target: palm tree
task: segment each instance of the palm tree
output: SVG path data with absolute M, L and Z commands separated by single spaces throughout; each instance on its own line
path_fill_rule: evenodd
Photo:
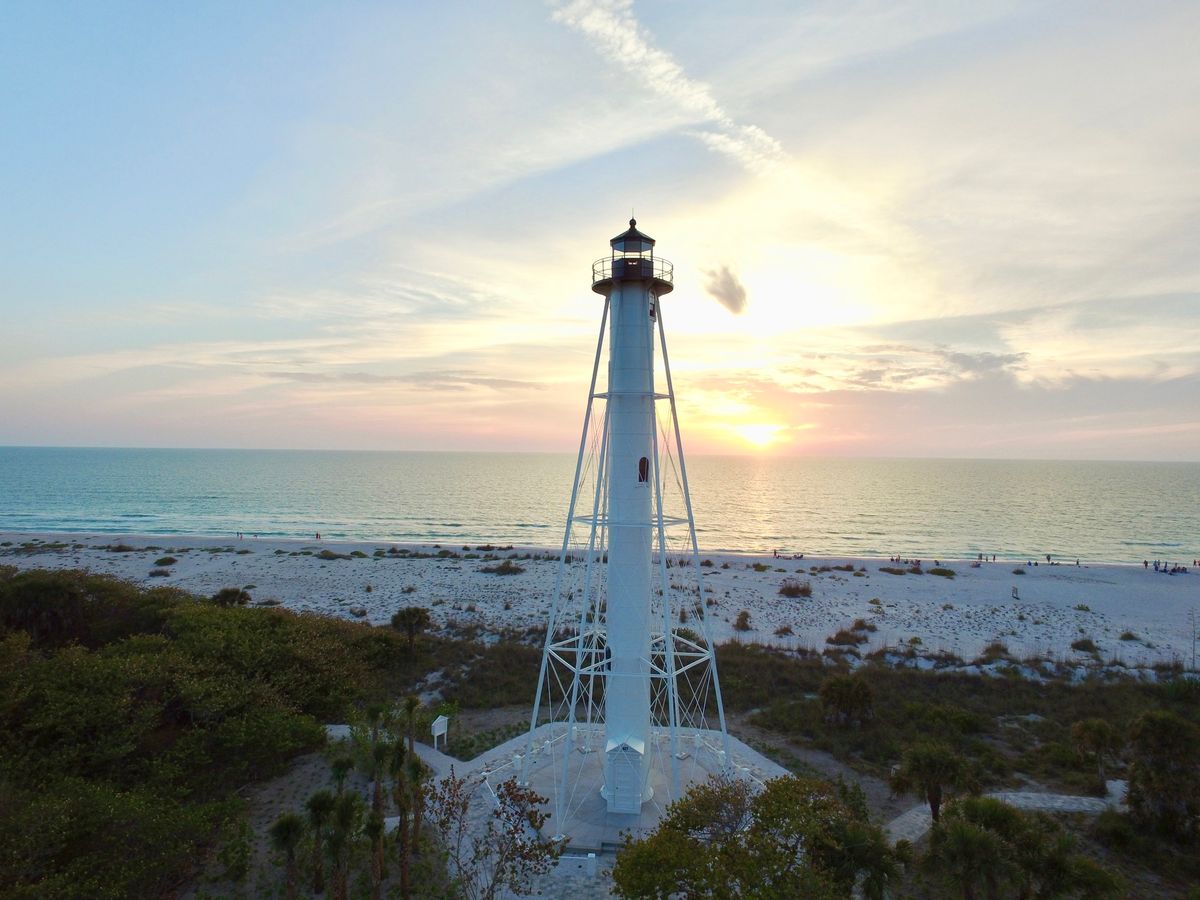
M 407 777 L 407 753 L 403 742 L 397 742 L 389 762 L 390 774 L 392 778 L 392 796 L 399 820 L 396 831 L 397 837 L 397 847 L 400 859 L 400 898 L 410 898 L 409 878 L 412 852 L 412 837 L 409 827 L 409 814 L 412 803 L 411 792 Z
M 365 712 L 365 716 L 369 729 L 369 737 L 372 744 L 378 741 L 380 729 L 386 722 L 388 710 L 386 704 L 376 702 L 368 705 Z
M 395 745 L 387 741 L 378 741 L 373 745 L 370 763 L 373 783 L 372 811 L 382 815 L 384 800 L 383 786 L 384 774 L 388 769 L 391 758 L 395 749 Z
M 894 887 L 900 876 L 900 866 L 897 854 L 893 852 L 881 828 L 868 823 L 851 820 L 844 823 L 841 829 L 840 842 L 844 848 L 843 871 L 838 874 L 846 876 L 851 883 L 859 877 L 863 897 L 867 900 L 882 900 L 889 895 L 889 888 Z
M 362 802 L 358 795 L 353 793 L 346 793 L 337 798 L 330 818 L 330 824 L 326 847 L 332 869 L 332 895 L 335 900 L 347 900 L 349 889 L 349 872 L 354 840 L 357 834 L 361 820 Z
M 391 621 L 392 628 L 407 634 L 409 654 L 413 652 L 415 644 L 415 638 L 418 633 L 428 628 L 432 621 L 430 611 L 423 607 L 406 607 L 394 614 Z
M 891 778 L 891 787 L 898 793 L 913 793 L 924 798 L 929 805 L 933 822 L 938 822 L 940 809 L 945 793 L 967 787 L 970 781 L 969 773 L 960 756 L 943 743 L 922 743 L 905 750 L 900 766 Z
M 963 900 L 975 900 L 977 887 L 983 885 L 990 900 L 999 897 L 999 882 L 1007 868 L 1004 858 L 1004 843 L 995 832 L 965 820 L 955 818 L 936 826 L 931 837 L 931 854 L 958 883 L 962 891 Z
M 336 788 L 337 795 L 343 794 L 344 784 L 349 773 L 354 767 L 354 759 L 348 756 L 342 755 L 334 759 L 330 765 Z
M 385 822 L 381 813 L 374 810 L 369 815 L 364 827 L 364 832 L 371 842 L 371 894 L 372 900 L 380 900 L 384 869 Z
M 415 696 L 410 694 L 405 698 L 404 705 L 407 723 L 407 734 L 410 754 L 415 756 L 415 732 L 416 714 L 420 707 L 420 700 Z
M 325 827 L 337 801 L 333 794 L 325 789 L 312 794 L 306 804 L 310 824 L 313 830 L 314 838 L 313 861 L 313 893 L 322 893 L 325 888 L 324 854 Z
M 298 896 L 298 873 L 296 849 L 305 832 L 305 821 L 292 811 L 279 816 L 269 829 L 270 838 L 274 848 L 285 855 L 286 867 L 286 900 L 295 900 Z
M 426 769 L 420 758 L 415 755 L 410 755 L 405 763 L 406 775 L 412 798 L 412 847 L 414 851 L 419 851 L 420 847 L 421 825 L 424 817 Z

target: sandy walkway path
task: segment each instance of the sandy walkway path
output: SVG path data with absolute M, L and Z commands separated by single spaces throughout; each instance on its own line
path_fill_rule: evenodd
M 992 792 L 985 795 L 1024 810 L 1069 813 L 1087 813 L 1097 815 L 1108 809 L 1123 808 L 1126 783 L 1122 781 L 1110 781 L 1108 794 L 1105 798 L 1034 792 Z M 902 839 L 915 843 L 925 836 L 932 824 L 928 804 L 919 804 L 887 823 L 886 832 L 893 843 Z

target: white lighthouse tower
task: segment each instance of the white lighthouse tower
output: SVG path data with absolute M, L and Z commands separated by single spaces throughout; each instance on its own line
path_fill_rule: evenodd
M 550 611 L 539 684 L 524 752 L 514 759 L 524 780 L 553 795 L 552 826 L 578 846 L 600 846 L 616 829 L 652 823 L 689 783 L 729 769 L 729 745 L 715 662 L 704 616 L 708 601 L 697 542 L 666 344 L 661 299 L 673 289 L 673 265 L 653 255 L 655 242 L 630 220 L 630 229 L 611 239 L 611 254 L 593 264 L 593 290 L 605 298 L 560 561 Z M 606 337 L 609 349 L 606 377 L 599 383 Z

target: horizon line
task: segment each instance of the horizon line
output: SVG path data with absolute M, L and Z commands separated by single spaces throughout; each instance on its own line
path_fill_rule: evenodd
M 0 450 L 78 450 L 247 452 L 399 454 L 523 455 L 572 456 L 571 450 L 496 450 L 453 448 L 332 448 L 193 446 L 175 446 L 80 444 L 0 444 Z M 720 452 L 688 452 L 686 457 L 789 460 L 836 461 L 845 460 L 874 461 L 1066 462 L 1174 463 L 1200 464 L 1200 458 L 1156 458 L 1000 456 L 929 456 L 903 455 L 897 456 L 847 455 L 839 456 L 759 452 L 740 453 Z

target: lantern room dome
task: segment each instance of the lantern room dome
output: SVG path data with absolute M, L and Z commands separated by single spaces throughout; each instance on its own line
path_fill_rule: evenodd
M 673 267 L 670 262 L 654 256 L 655 240 L 637 229 L 636 219 L 630 218 L 629 229 L 610 240 L 612 251 L 611 256 L 596 261 L 593 265 L 593 291 L 608 296 L 615 282 L 628 281 L 649 281 L 656 296 L 671 292 L 673 288 Z
M 611 239 L 610 243 L 614 251 L 622 253 L 639 253 L 650 252 L 655 244 L 655 240 L 637 229 L 637 223 L 635 218 L 629 220 L 630 229 Z

